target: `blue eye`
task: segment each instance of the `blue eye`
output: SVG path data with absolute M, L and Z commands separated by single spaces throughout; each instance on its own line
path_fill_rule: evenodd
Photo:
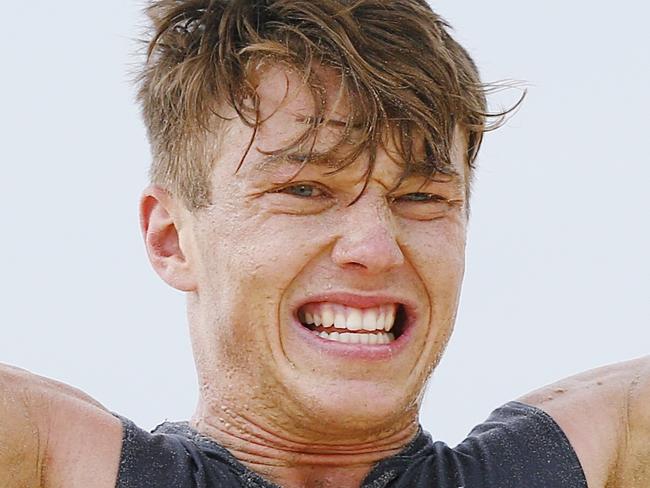
M 303 198 L 311 198 L 323 196 L 324 192 L 315 186 L 308 184 L 298 184 L 290 186 L 278 190 L 278 192 L 284 193 Z

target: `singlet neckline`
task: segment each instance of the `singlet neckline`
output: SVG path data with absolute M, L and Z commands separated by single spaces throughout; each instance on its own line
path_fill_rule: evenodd
M 192 427 L 188 421 L 165 421 L 153 429 L 152 434 L 179 435 L 190 440 L 200 448 L 216 451 L 225 462 L 241 477 L 259 484 L 263 488 L 282 488 L 249 468 L 236 458 L 231 452 L 216 441 Z M 369 471 L 361 485 L 362 488 L 377 486 L 383 486 L 399 474 L 394 465 L 402 463 L 421 455 L 433 446 L 432 437 L 419 425 L 415 435 L 401 451 L 387 458 L 378 461 Z M 377 485 L 377 481 L 381 481 L 382 485 Z
M 360 488 L 384 488 L 399 476 L 402 471 L 420 458 L 426 456 L 442 446 L 447 447 L 446 443 L 439 441 L 433 442 L 432 438 L 420 425 L 414 437 L 401 451 L 394 455 L 379 461 L 371 469 L 362 483 Z M 211 438 L 191 427 L 188 421 L 174 422 L 167 421 L 160 424 L 151 433 L 175 436 L 188 440 L 201 449 L 214 452 L 239 478 L 248 482 L 247 486 L 255 486 L 259 488 L 282 488 L 247 467 L 236 458 L 230 451 Z M 501 412 L 511 411 L 526 416 L 534 417 L 541 421 L 549 432 L 553 432 L 571 458 L 571 463 L 579 472 L 577 476 L 584 487 L 588 486 L 584 470 L 577 455 L 564 431 L 548 413 L 537 407 L 517 401 L 510 401 L 495 410 L 489 418 Z M 473 430 L 463 442 L 467 441 L 474 434 Z M 461 444 L 451 450 L 456 450 Z

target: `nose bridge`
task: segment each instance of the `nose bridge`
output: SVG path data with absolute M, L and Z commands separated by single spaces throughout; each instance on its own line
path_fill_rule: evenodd
M 380 272 L 401 265 L 404 259 L 397 237 L 397 228 L 385 197 L 377 194 L 363 194 L 358 200 L 344 210 L 340 223 L 341 229 L 333 250 L 333 260 L 341 266 L 350 265 L 361 266 L 369 271 Z

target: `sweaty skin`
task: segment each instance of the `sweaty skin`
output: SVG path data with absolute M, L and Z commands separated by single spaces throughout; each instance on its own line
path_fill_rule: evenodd
M 650 357 L 646 357 L 596 369 L 568 378 L 524 396 L 519 400 L 547 411 L 566 433 L 581 462 L 590 488 L 640 488 L 650 486 Z
M 0 488 L 26 487 L 31 488 L 115 488 L 122 433 L 120 422 L 88 396 L 66 385 L 5 365 L 0 366 Z M 650 356 L 640 359 L 604 367 L 566 379 L 525 396 L 519 400 L 546 410 L 562 426 L 579 456 L 591 488 L 646 488 L 650 482 L 650 415 L 647 408 L 650 403 Z M 314 482 L 302 486 L 308 487 L 329 486 Z
M 308 163 L 298 174 L 296 163 L 266 159 L 264 152 L 282 147 L 298 133 L 313 110 L 312 99 L 298 77 L 277 67 L 263 71 L 258 92 L 263 123 L 239 172 L 235 170 L 251 137 L 251 129 L 235 118 L 226 129 L 212 174 L 212 205 L 192 212 L 162 188 L 151 187 L 144 191 L 141 208 L 143 233 L 153 267 L 168 284 L 187 293 L 189 322 L 200 385 L 200 400 L 191 422 L 194 427 L 231 450 L 241 462 L 283 487 L 358 487 L 374 463 L 399 451 L 416 433 L 422 387 L 440 358 L 453 327 L 463 273 L 467 221 L 465 143 L 462 131 L 457 129 L 452 160 L 456 176 L 424 185 L 415 177 L 394 188 L 400 174 L 395 148 L 388 141 L 363 192 L 363 175 L 368 162 L 362 158 L 340 172 L 329 174 L 330 168 Z M 114 488 L 123 434 L 119 420 L 87 396 L 67 386 L 8 367 L 0 367 L 0 487 Z M 519 399 L 546 410 L 564 428 L 582 463 L 591 488 L 646 488 L 650 483 L 650 357 L 583 373 Z M 338 343 L 319 338 L 300 324 L 299 312 L 304 304 L 313 302 L 352 303 L 399 303 L 406 306 L 411 320 L 407 333 L 390 345 L 375 347 Z M 322 71 L 328 87 L 327 109 L 331 118 L 344 121 L 350 101 L 340 96 L 335 75 Z M 322 152 L 340 137 L 340 126 L 333 124 L 323 130 L 314 149 Z
M 284 147 L 305 129 L 305 121 L 314 113 L 313 100 L 299 76 L 270 67 L 258 89 L 262 125 L 239 172 L 234 173 L 253 131 L 237 119 L 229 125 L 218 163 L 214 166 L 211 207 L 195 212 L 185 211 L 158 189 L 150 189 L 144 201 L 149 217 L 148 235 L 168 251 L 164 257 L 153 255 L 154 266 L 169 284 L 187 291 L 191 333 L 201 389 L 200 403 L 193 419 L 194 427 L 219 441 L 252 469 L 285 486 L 305 486 L 322 477 L 339 486 L 357 486 L 374 463 L 400 450 L 416 434 L 420 393 L 451 332 L 463 273 L 466 229 L 464 138 L 458 135 L 453 158 L 457 177 L 424 185 L 421 177 L 407 179 L 399 188 L 391 192 L 401 174 L 396 151 L 391 146 L 379 151 L 367 188 L 362 192 L 367 161 L 362 160 L 332 175 L 330 167 L 309 163 L 290 183 L 286 182 L 300 167 L 292 162 L 268 160 L 267 152 Z M 296 321 L 300 305 L 309 302 L 356 303 L 364 300 L 408 304 L 413 324 L 408 333 L 392 347 L 365 347 L 366 352 L 316 338 Z M 334 120 L 345 120 L 348 101 L 339 97 L 338 80 L 323 70 L 321 77 L 329 81 L 328 113 Z M 322 153 L 342 137 L 339 125 L 324 128 L 314 150 Z M 411 197 L 424 191 L 459 203 L 449 206 L 436 201 L 418 202 Z M 178 240 L 170 243 L 166 215 L 178 223 Z M 168 264 L 175 245 L 180 249 L 174 262 Z

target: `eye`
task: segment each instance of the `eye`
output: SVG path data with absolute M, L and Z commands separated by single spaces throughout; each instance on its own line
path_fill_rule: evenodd
M 445 197 L 439 194 L 424 192 L 414 192 L 392 197 L 391 201 L 397 213 L 406 218 L 425 221 L 438 219 L 449 215 L 452 211 L 463 208 L 463 200 L 456 200 Z
M 447 203 L 450 201 L 440 195 L 422 192 L 416 192 L 410 193 L 393 198 L 393 202 L 423 202 L 421 203 L 438 202 Z
M 317 198 L 322 197 L 326 195 L 324 191 L 315 185 L 310 184 L 306 183 L 297 184 L 284 187 L 275 191 L 275 193 L 282 193 L 287 194 L 301 198 Z
M 318 183 L 306 181 L 308 182 L 295 182 L 267 190 L 265 193 L 269 199 L 268 201 L 271 211 L 278 214 L 297 215 L 302 216 L 315 215 L 325 211 L 332 207 L 336 203 L 336 199 L 333 193 L 327 188 Z

